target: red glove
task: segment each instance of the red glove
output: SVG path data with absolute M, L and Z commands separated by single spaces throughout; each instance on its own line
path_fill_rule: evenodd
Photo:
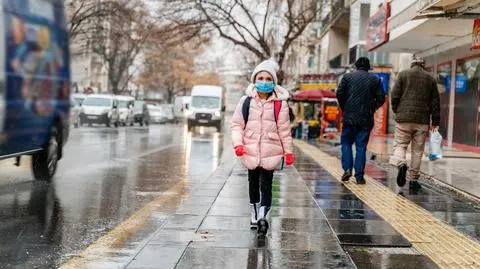
M 294 162 L 295 158 L 294 154 L 290 153 L 287 153 L 285 157 L 286 165 L 292 165 Z
M 236 156 L 240 157 L 244 155 L 245 155 L 246 152 L 243 145 L 238 145 L 240 146 L 236 146 L 235 149 L 234 147 Z

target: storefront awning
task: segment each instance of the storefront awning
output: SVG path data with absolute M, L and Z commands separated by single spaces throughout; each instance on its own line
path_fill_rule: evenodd
M 299 91 L 293 94 L 291 99 L 295 101 L 321 101 L 325 98 L 336 98 L 336 93 L 328 90 L 324 90 L 318 89 L 320 90 L 313 90 Z
M 373 51 L 390 52 L 398 52 L 415 53 L 425 51 L 439 45 L 471 34 L 472 30 L 473 20 L 463 19 L 451 19 L 438 18 L 434 19 L 423 19 L 410 21 L 401 26 L 390 31 L 390 40 Z

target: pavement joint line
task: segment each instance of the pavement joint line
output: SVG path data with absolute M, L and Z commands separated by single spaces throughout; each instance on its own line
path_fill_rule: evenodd
M 392 225 L 398 232 L 407 238 L 420 253 L 430 258 L 441 268 L 480 268 L 480 243 L 462 234 L 449 225 L 437 219 L 429 212 L 403 197 L 394 193 L 371 177 L 367 174 L 365 178 L 367 185 L 358 185 L 350 182 L 344 185 L 362 200 L 365 204 L 371 208 L 386 221 Z M 338 158 L 331 156 L 319 149 L 302 141 L 296 140 L 293 142 L 302 152 L 311 157 L 325 169 L 329 172 L 340 182 L 343 171 Z M 463 246 L 459 249 L 457 246 Z
M 333 234 L 337 242 L 340 246 L 342 245 L 340 240 L 338 237 L 337 233 L 336 233 L 326 215 L 320 206 L 315 198 L 315 193 L 312 192 L 311 188 L 309 188 L 305 181 L 306 180 L 300 180 L 302 177 L 298 171 L 293 165 L 292 168 L 292 175 L 294 179 L 296 179 L 302 183 L 306 187 L 306 191 L 310 194 L 310 199 L 312 199 L 316 205 L 318 210 L 319 210 L 325 219 L 328 226 L 330 230 Z M 354 263 L 353 259 L 347 251 L 345 251 L 345 254 L 348 258 L 351 263 L 352 264 L 356 266 L 355 261 Z
M 89 263 L 93 261 L 88 258 L 94 258 L 94 262 L 107 257 L 110 250 L 121 245 L 138 231 L 148 220 L 157 208 L 174 199 L 179 200 L 180 197 L 185 187 L 185 181 L 183 180 L 174 185 L 168 190 L 169 194 L 157 198 L 147 204 L 118 225 L 106 234 L 97 239 L 78 255 L 71 258 L 59 267 L 59 269 L 77 269 L 88 268 Z

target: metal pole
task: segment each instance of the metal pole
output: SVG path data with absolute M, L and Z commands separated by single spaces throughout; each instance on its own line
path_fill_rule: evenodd
M 454 110 L 455 102 L 456 80 L 456 68 L 457 70 L 456 60 L 452 60 L 451 84 L 450 87 L 449 109 L 448 130 L 448 138 L 447 136 L 448 148 L 452 149 L 453 144 L 453 140 L 454 120 Z

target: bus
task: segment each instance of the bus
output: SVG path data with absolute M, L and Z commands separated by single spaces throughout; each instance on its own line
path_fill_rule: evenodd
M 31 156 L 34 179 L 47 181 L 51 180 L 57 168 L 58 161 L 62 158 L 64 146 L 67 140 L 69 132 L 70 86 L 70 67 L 68 31 L 63 0 L 2 0 L 0 6 L 0 62 L 0 159 L 16 158 L 16 166 L 20 165 L 21 156 Z

